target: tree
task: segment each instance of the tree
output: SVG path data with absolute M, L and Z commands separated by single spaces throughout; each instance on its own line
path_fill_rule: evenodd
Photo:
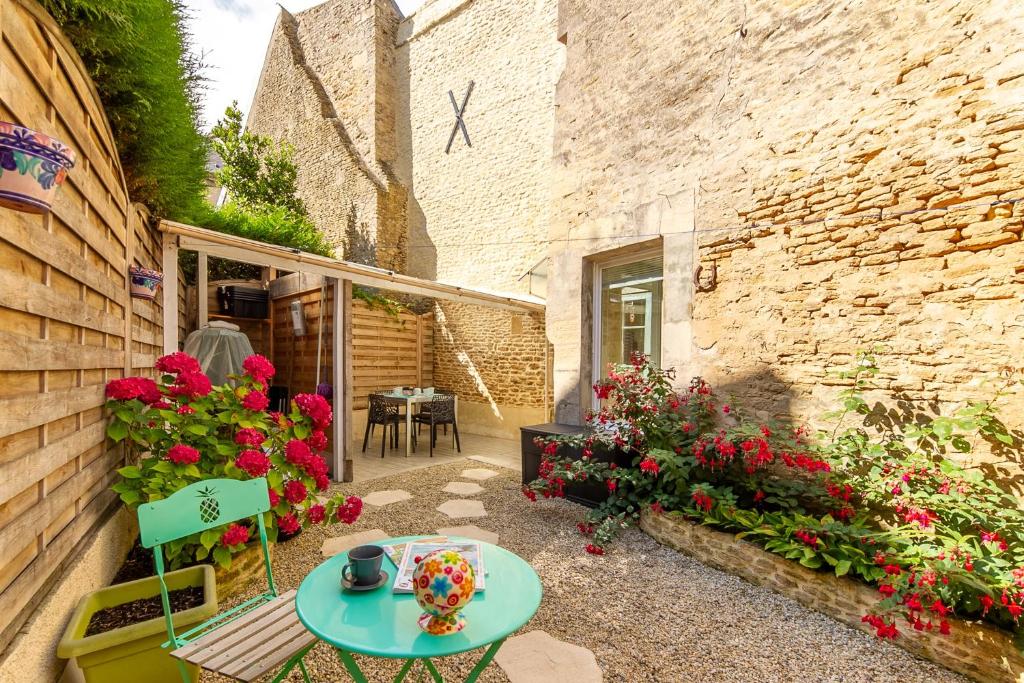
M 224 117 L 211 130 L 211 143 L 225 164 L 216 173 L 217 180 L 227 191 L 232 202 L 245 209 L 259 213 L 265 213 L 282 208 L 295 217 L 307 217 L 305 205 L 298 196 L 296 183 L 297 171 L 293 158 L 294 149 L 286 142 L 276 143 L 268 137 L 259 135 L 245 129 L 242 123 L 242 114 L 235 102 L 226 109 Z

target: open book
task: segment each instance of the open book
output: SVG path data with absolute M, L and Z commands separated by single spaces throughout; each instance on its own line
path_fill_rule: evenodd
M 473 568 L 475 580 L 475 591 L 484 591 L 486 574 L 481 543 L 471 541 L 452 541 L 445 538 L 434 538 L 409 543 L 383 546 L 387 554 L 398 569 L 393 586 L 393 593 L 412 593 L 412 578 L 417 565 L 415 557 L 421 558 L 434 551 L 444 549 L 454 550 L 462 555 Z

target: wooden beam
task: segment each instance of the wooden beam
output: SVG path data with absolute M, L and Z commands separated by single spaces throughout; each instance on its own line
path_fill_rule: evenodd
M 416 316 L 416 387 L 423 388 L 423 320 L 421 316 Z
M 179 314 L 178 297 L 179 280 L 178 259 L 178 239 L 175 235 L 164 233 L 162 241 L 163 250 L 162 259 L 162 265 L 164 277 L 162 293 L 163 297 L 163 338 L 164 354 L 169 354 L 178 351 L 178 318 Z
M 332 350 L 332 375 L 334 420 L 332 446 L 332 470 L 335 481 L 351 481 L 351 473 L 346 467 L 346 460 L 350 461 L 351 419 L 351 371 L 346 372 L 346 368 L 351 362 L 350 346 L 345 344 L 346 331 L 350 329 L 349 319 L 351 314 L 351 283 L 340 279 L 334 279 L 333 285 L 332 332 L 331 336 Z
M 208 291 L 208 256 L 206 252 L 199 251 L 197 261 L 198 326 L 200 329 L 204 327 L 208 324 L 209 319 L 208 302 L 209 304 Z

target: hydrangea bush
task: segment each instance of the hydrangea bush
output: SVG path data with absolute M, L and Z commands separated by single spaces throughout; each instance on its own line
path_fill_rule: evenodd
M 113 380 L 106 385 L 107 406 L 112 416 L 106 434 L 116 442 L 127 442 L 134 463 L 118 470 L 122 478 L 113 488 L 129 508 L 164 498 L 194 482 L 216 478 L 246 479 L 267 477 L 272 512 L 268 515 L 268 536 L 275 541 L 279 533 L 292 535 L 306 526 L 337 521 L 350 524 L 357 519 L 363 506 L 359 497 L 336 495 L 322 500 L 317 496 L 329 488 L 328 465 L 321 453 L 328 445 L 325 431 L 332 422 L 332 408 L 322 396 L 302 393 L 294 397 L 288 414 L 269 412 L 268 385 L 276 370 L 264 356 L 253 355 L 243 361 L 244 374 L 232 378 L 235 382 L 214 388 L 193 357 L 179 352 L 159 358 L 155 366 L 162 375 L 159 382 L 139 376 Z M 172 567 L 210 558 L 222 566 L 230 566 L 232 554 L 243 549 L 254 533 L 246 524 L 230 524 L 166 544 L 165 550 Z
M 858 578 L 878 588 L 879 602 L 863 619 L 883 638 L 896 638 L 901 628 L 949 633 L 949 615 L 984 618 L 1014 631 L 1024 610 L 1024 517 L 1016 497 L 975 468 L 961 464 L 984 441 L 996 455 L 1019 462 L 1024 452 L 1020 432 L 1006 428 L 993 407 L 1012 376 L 991 401 L 970 403 L 947 418 L 933 408 L 918 412 L 910 400 L 898 400 L 897 405 L 870 404 L 865 397 L 878 370 L 873 355 L 861 353 L 854 368 L 839 375 L 847 386 L 840 394 L 841 408 L 825 417 L 835 421 L 831 431 L 813 434 L 805 427 L 751 420 L 734 406 L 719 402 L 708 383 L 696 378 L 684 392 L 673 391 L 669 377 L 640 355 L 593 387 L 604 407 L 588 417 L 588 434 L 545 439 L 540 477 L 523 488 L 527 498 L 560 497 L 572 482 L 603 481 L 610 497 L 576 526 L 582 534 L 593 536 L 585 550 L 601 555 L 618 530 L 635 521 L 644 508 L 657 514 L 674 510 L 689 519 L 729 531 L 810 568 Z M 631 468 L 594 459 L 593 448 L 624 449 L 633 454 Z M 566 445 L 582 451 L 579 460 L 561 454 Z

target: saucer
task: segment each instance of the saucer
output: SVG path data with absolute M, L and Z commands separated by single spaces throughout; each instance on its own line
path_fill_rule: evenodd
M 375 583 L 366 585 L 360 585 L 346 579 L 342 579 L 341 586 L 346 590 L 357 592 L 370 591 L 378 588 L 388 582 L 390 577 L 386 571 L 381 570 L 380 575 Z

